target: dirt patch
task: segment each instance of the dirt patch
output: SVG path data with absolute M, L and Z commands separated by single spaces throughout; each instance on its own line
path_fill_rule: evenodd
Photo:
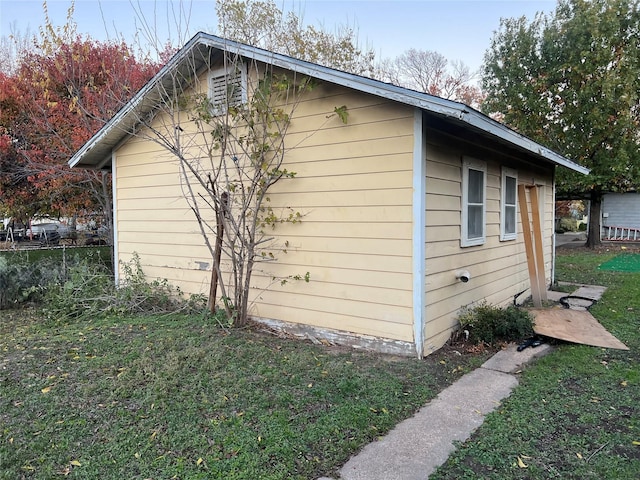
M 577 252 L 594 253 L 604 253 L 624 251 L 631 252 L 640 252 L 640 243 L 608 243 L 592 248 L 588 248 L 581 242 L 572 242 L 556 246 L 556 252 L 560 254 L 565 253 L 572 254 Z

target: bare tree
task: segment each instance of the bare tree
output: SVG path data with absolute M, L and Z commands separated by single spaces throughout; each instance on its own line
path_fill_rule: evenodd
M 304 24 L 303 17 L 291 11 L 283 13 L 273 0 L 216 0 L 219 33 L 222 37 L 333 68 L 365 76 L 373 76 L 375 55 L 373 49 L 360 47 L 357 37 L 357 33 L 353 27 L 348 25 L 337 25 L 333 33 L 321 28 Z
M 483 98 L 480 88 L 474 84 L 476 76 L 467 65 L 460 61 L 449 62 L 442 54 L 434 51 L 410 49 L 394 59 L 384 59 L 377 65 L 376 76 L 381 80 L 403 87 L 462 102 L 476 108 L 482 103 Z
M 0 37 L 0 72 L 9 75 L 15 71 L 22 55 L 34 46 L 35 38 L 28 29 L 24 32 L 18 31 L 15 27 L 15 21 L 11 28 L 11 34 Z
M 160 145 L 178 161 L 184 195 L 194 215 L 213 262 L 209 306 L 213 310 L 218 302 L 237 326 L 244 325 L 248 317 L 252 277 L 257 265 L 274 261 L 286 248 L 271 232 L 279 223 L 296 223 L 302 220 L 302 213 L 292 209 L 272 208 L 268 192 L 279 182 L 293 179 L 296 174 L 283 167 L 287 153 L 298 145 L 286 145 L 287 134 L 300 101 L 313 86 L 309 78 L 290 73 L 276 72 L 271 66 L 245 60 L 229 53 L 225 54 L 223 64 L 212 64 L 208 55 L 201 57 L 196 53 L 171 72 L 169 79 L 158 83 L 156 93 L 161 98 L 153 118 L 140 113 L 139 119 L 146 127 L 138 129 L 137 135 Z M 203 61 L 208 71 L 222 69 L 224 73 L 205 83 L 206 76 L 199 75 Z M 293 279 L 309 281 L 308 273 L 271 279 L 283 283 Z M 343 108 L 326 118 L 325 123 L 337 116 L 344 120 L 347 110 Z M 184 77 L 193 79 L 194 84 L 183 84 Z

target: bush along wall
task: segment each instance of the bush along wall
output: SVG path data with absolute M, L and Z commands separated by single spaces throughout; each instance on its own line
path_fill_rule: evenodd
M 14 308 L 27 304 L 41 307 L 46 320 L 56 322 L 67 322 L 73 320 L 83 320 L 112 315 L 172 313 L 198 313 L 206 311 L 206 298 L 201 295 L 184 296 L 180 290 L 170 285 L 167 280 L 146 279 L 136 254 L 130 263 L 121 264 L 122 276 L 118 289 L 114 284 L 113 271 L 100 252 L 83 251 L 60 255 L 56 252 L 46 255 L 39 251 L 36 255 L 16 252 L 0 255 L 0 309 Z
M 533 319 L 530 313 L 525 310 L 513 305 L 503 308 L 483 302 L 475 306 L 463 308 L 458 316 L 459 328 L 458 334 L 463 334 L 466 339 L 473 344 L 484 343 L 491 345 L 501 342 L 519 341 L 533 334 Z

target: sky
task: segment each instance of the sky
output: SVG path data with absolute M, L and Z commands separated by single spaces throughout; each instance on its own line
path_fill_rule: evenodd
M 361 45 L 373 49 L 377 58 L 393 58 L 411 48 L 436 51 L 449 60 L 462 61 L 474 71 L 479 70 L 494 32 L 499 28 L 501 16 L 507 18 L 525 16 L 532 20 L 537 11 L 552 12 L 556 5 L 555 0 L 320 0 L 275 0 L 278 7 L 285 11 L 292 10 L 304 19 L 305 23 L 320 26 L 331 33 L 337 25 L 348 25 L 354 28 Z M 73 17 L 78 27 L 78 32 L 99 40 L 113 39 L 119 33 L 131 44 L 136 37 L 143 47 L 150 42 L 149 32 L 156 32 L 162 45 L 167 39 L 181 44 L 199 31 L 216 34 L 215 0 L 76 0 Z M 0 35 L 7 36 L 16 31 L 36 33 L 44 21 L 43 0 L 0 0 Z M 64 26 L 71 0 L 47 0 L 48 14 L 54 26 Z M 144 29 L 141 17 L 153 23 L 150 28 Z M 176 14 L 183 21 L 175 22 Z

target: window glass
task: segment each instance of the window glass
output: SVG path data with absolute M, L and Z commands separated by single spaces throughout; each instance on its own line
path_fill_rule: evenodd
M 463 162 L 462 177 L 462 201 L 461 246 L 465 247 L 469 246 L 480 245 L 485 242 L 486 229 L 485 225 L 486 205 L 486 164 L 480 161 L 466 158 Z
M 482 205 L 469 205 L 468 210 L 468 239 L 481 238 L 483 235 L 482 208 Z
M 472 169 L 469 169 L 469 195 L 468 199 L 469 203 L 478 204 L 483 203 L 484 189 L 484 172 Z
M 506 168 L 502 169 L 502 180 L 501 185 L 502 189 L 501 198 L 501 240 L 512 240 L 516 239 L 517 218 L 517 171 Z

